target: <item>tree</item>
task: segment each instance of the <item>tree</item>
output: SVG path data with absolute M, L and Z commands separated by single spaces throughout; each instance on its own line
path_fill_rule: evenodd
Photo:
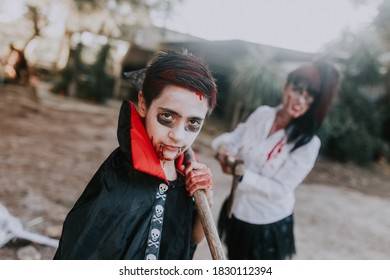
M 252 111 L 259 106 L 264 104 L 272 106 L 276 105 L 280 102 L 282 81 L 281 76 L 283 72 L 271 51 L 250 49 L 248 56 L 238 62 L 235 67 L 231 82 L 230 94 L 230 104 L 227 105 L 227 112 L 233 112 L 233 115 L 231 119 L 231 128 L 235 127 L 238 122 L 245 120 Z
M 135 39 L 135 31 L 140 28 L 152 25 L 152 18 L 157 16 L 162 17 L 168 17 L 172 11 L 174 5 L 184 0 L 149 0 L 145 1 L 139 0 L 73 0 L 73 15 L 70 19 L 68 32 L 72 33 L 78 31 L 91 31 L 94 33 L 105 35 L 109 37 L 119 37 L 124 30 L 133 34 L 129 38 Z
M 389 144 L 390 142 L 390 86 L 390 0 L 383 0 L 378 9 L 378 13 L 373 22 L 374 27 L 375 26 L 384 46 L 385 52 L 382 56 L 383 63 L 384 63 L 387 69 L 384 79 L 385 81 L 385 94 L 381 100 L 382 110 L 385 115 L 382 127 L 382 134 Z
M 99 102 L 104 102 L 111 97 L 115 81 L 114 82 L 115 74 L 107 70 L 107 64 L 112 57 L 110 53 L 114 49 L 113 41 L 118 38 L 123 40 L 130 41 L 130 46 L 134 43 L 137 31 L 152 24 L 152 19 L 156 13 L 160 14 L 164 17 L 168 16 L 173 4 L 183 0 L 150 0 L 146 1 L 136 0 L 71 0 L 72 10 L 68 19 L 66 35 L 70 37 L 75 33 L 88 34 L 93 43 L 88 44 L 83 41 L 81 43 L 86 45 L 81 47 L 79 52 L 72 51 L 71 54 L 80 56 L 77 58 L 70 58 L 70 61 L 77 61 L 86 64 L 76 68 L 70 64 L 64 72 L 57 84 L 56 89 L 68 92 L 77 96 L 95 100 Z M 88 53 L 89 61 L 83 60 Z M 126 31 L 126 36 L 123 35 L 124 31 Z M 64 79 L 71 80 L 69 82 Z
M 320 132 L 320 137 L 322 141 L 322 153 L 334 159 L 342 161 L 352 161 L 362 165 L 366 165 L 378 159 L 379 157 L 388 155 L 389 147 L 383 140 L 381 134 L 381 128 L 384 118 L 381 108 L 380 97 L 383 91 L 384 79 L 383 65 L 378 59 L 382 51 L 378 38 L 375 33 L 364 32 L 359 34 L 345 33 L 341 40 L 331 47 L 334 56 L 335 53 L 344 54 L 340 62 L 343 67 L 344 78 L 337 102 L 331 109 L 329 116 Z
M 33 28 L 33 32 L 30 37 L 30 38 L 26 41 L 24 49 L 36 36 L 41 36 L 41 32 L 43 28 L 47 26 L 49 22 L 46 14 L 42 12 L 39 6 L 35 4 L 27 4 L 27 8 L 28 10 L 26 16 L 27 19 L 31 20 Z
M 383 0 L 381 4 L 378 7 L 378 13 L 374 19 L 372 24 L 376 27 L 377 31 L 385 44 L 386 49 L 390 51 L 390 0 Z

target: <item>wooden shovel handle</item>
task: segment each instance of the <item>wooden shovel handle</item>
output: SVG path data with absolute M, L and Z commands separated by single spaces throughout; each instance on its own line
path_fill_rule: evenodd
M 226 208 L 228 217 L 230 218 L 232 213 L 232 206 L 234 199 L 235 191 L 237 187 L 239 182 L 244 174 L 244 164 L 243 160 L 239 159 L 235 159 L 237 158 L 230 156 L 226 158 L 225 163 L 232 168 L 233 176 L 232 184 L 231 189 L 229 195 L 227 199 L 227 206 Z
M 197 190 L 194 194 L 194 198 L 199 217 L 205 234 L 212 257 L 215 260 L 224 260 L 226 259 L 222 244 L 219 237 L 216 227 L 208 202 L 206 195 L 203 190 Z M 194 154 L 190 147 L 185 153 L 185 161 L 187 162 L 192 161 L 196 161 Z

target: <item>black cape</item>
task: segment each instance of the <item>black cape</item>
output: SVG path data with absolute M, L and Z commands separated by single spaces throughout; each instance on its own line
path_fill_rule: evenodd
M 193 200 L 188 195 L 184 185 L 184 176 L 179 172 L 179 177 L 173 185 L 167 181 L 158 159 L 134 105 L 128 101 L 124 101 L 120 110 L 118 125 L 118 138 L 119 146 L 104 162 L 95 174 L 78 200 L 65 219 L 61 238 L 54 259 L 144 259 L 152 214 L 152 210 L 158 186 L 162 183 L 169 185 L 165 207 L 159 259 L 191 259 L 191 237 L 194 208 Z M 179 171 L 184 158 L 180 157 L 176 163 Z

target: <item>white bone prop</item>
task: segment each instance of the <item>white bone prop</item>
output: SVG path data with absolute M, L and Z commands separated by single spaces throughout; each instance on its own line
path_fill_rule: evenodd
M 39 234 L 30 232 L 25 230 L 21 222 L 15 217 L 10 214 L 6 207 L 0 204 L 0 248 L 4 246 L 7 242 L 16 237 L 17 238 L 29 240 L 33 242 L 57 248 L 59 241 Z

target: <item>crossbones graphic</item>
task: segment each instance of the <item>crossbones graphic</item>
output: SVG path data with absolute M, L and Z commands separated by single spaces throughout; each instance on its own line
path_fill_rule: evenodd
M 163 217 L 162 216 L 160 217 L 156 216 L 158 215 L 153 215 L 152 221 L 154 222 L 158 221 L 161 225 L 163 222 Z
M 166 196 L 166 194 L 162 194 L 159 192 L 157 192 L 157 198 L 156 196 L 157 199 L 162 198 L 165 202 Z
M 154 248 L 159 248 L 159 241 L 153 242 L 150 238 L 148 241 L 148 246 L 152 246 L 152 245 L 156 247 Z

